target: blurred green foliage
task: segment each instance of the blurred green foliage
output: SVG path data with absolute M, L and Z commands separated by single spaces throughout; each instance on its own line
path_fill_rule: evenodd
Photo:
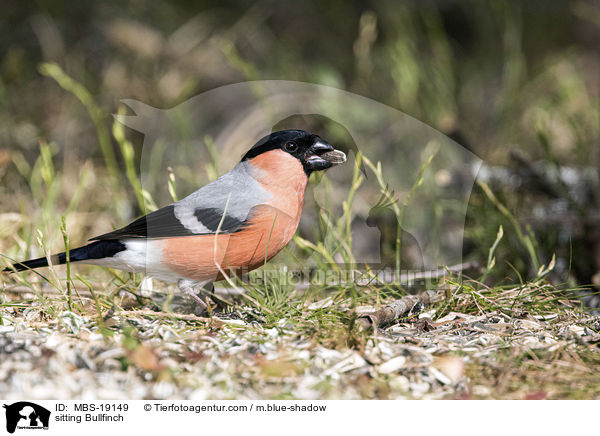
M 535 130 L 548 128 L 562 158 L 586 162 L 589 142 L 597 138 L 597 113 L 589 113 L 597 97 L 597 48 L 600 40 L 593 16 L 599 13 L 594 2 L 534 1 L 459 1 L 301 2 L 181 1 L 156 3 L 148 1 L 77 3 L 55 0 L 35 2 L 11 2 L 3 7 L 0 34 L 0 99 L 2 111 L 2 145 L 36 149 L 35 136 L 67 140 L 63 146 L 78 157 L 99 152 L 95 147 L 75 146 L 75 142 L 93 141 L 95 134 L 72 100 L 37 72 L 40 62 L 54 61 L 91 92 L 107 114 L 116 112 L 118 100 L 127 96 L 158 107 L 170 107 L 195 94 L 220 85 L 254 78 L 299 80 L 331 85 L 362 94 L 393 106 L 447 133 L 457 128 L 480 155 L 501 154 L 501 147 L 514 143 L 533 150 L 539 147 Z M 74 132 L 64 133 L 67 118 Z

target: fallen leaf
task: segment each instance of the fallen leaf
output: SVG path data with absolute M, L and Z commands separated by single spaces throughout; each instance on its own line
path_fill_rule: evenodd
M 141 369 L 147 371 L 158 371 L 163 369 L 155 352 L 155 351 L 144 345 L 140 345 L 128 354 L 129 361 L 136 365 Z

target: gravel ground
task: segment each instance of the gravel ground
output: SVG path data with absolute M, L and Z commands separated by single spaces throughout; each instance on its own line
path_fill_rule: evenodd
M 371 330 L 354 336 L 340 331 L 339 336 L 323 340 L 298 332 L 292 320 L 282 319 L 270 329 L 247 316 L 251 309 L 237 317 L 236 313 L 211 318 L 155 312 L 148 309 L 108 313 L 101 330 L 95 319 L 65 311 L 49 316 L 34 300 L 26 308 L 16 305 L 3 308 L 0 329 L 0 396 L 6 400 L 35 399 L 339 399 L 544 398 L 599 398 L 597 368 L 600 361 L 598 320 L 591 316 L 567 317 L 563 315 L 533 316 L 525 313 L 514 319 L 498 311 L 477 316 L 454 312 L 437 319 L 434 309 L 382 329 Z M 305 311 L 324 310 L 325 303 L 307 306 Z

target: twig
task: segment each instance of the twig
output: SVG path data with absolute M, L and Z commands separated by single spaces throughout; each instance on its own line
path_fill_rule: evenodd
M 194 321 L 206 323 L 209 323 L 213 320 L 211 318 L 203 317 L 198 316 L 194 314 L 183 314 L 172 312 L 160 312 L 143 309 L 140 310 L 134 310 L 120 311 L 114 314 L 116 315 L 123 316 L 127 318 L 131 317 L 140 316 L 146 316 L 158 318 L 167 318 L 180 320 L 187 321 Z M 222 320 L 218 320 L 226 323 L 227 321 Z
M 122 316 L 126 318 L 138 316 L 144 316 L 165 319 L 172 319 L 184 321 L 200 322 L 218 327 L 227 324 L 236 327 L 242 327 L 238 321 L 229 319 L 225 319 L 215 316 L 211 318 L 198 316 L 194 314 L 184 314 L 172 312 L 158 312 L 147 309 L 142 309 L 140 310 L 125 310 L 117 312 L 113 315 Z
M 426 305 L 440 301 L 445 297 L 445 290 L 428 290 L 415 295 L 408 295 L 392 302 L 370 314 L 365 314 L 358 317 L 359 324 L 365 329 L 383 326 L 395 322 L 403 315 L 407 313 L 416 305 L 420 303 Z

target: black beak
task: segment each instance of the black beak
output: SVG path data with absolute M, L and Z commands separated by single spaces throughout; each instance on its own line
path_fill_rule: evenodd
M 309 149 L 305 159 L 305 164 L 306 168 L 312 171 L 318 171 L 327 169 L 334 165 L 344 163 L 346 160 L 346 156 L 344 152 L 335 149 L 329 144 L 320 140 L 313 144 Z

